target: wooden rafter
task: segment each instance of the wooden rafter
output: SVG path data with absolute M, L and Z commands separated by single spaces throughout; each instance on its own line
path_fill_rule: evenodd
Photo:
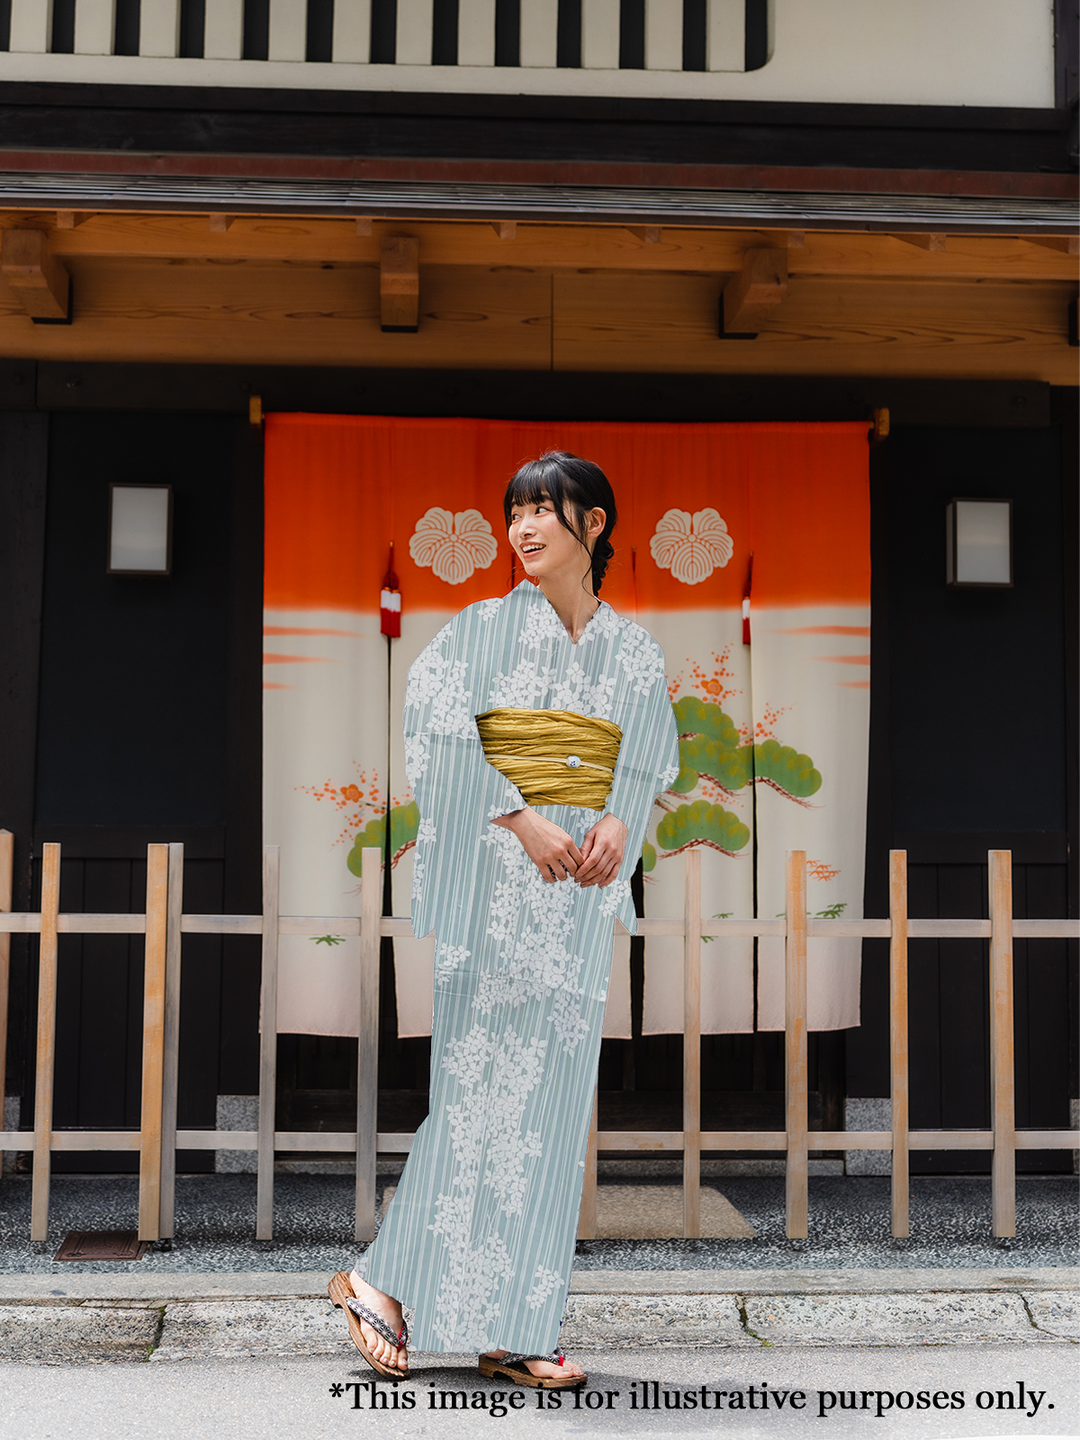
M 70 293 L 70 277 L 64 265 L 50 252 L 49 237 L 39 229 L 4 229 L 0 250 L 0 271 L 28 314 L 35 320 L 64 321 L 69 317 Z
M 419 323 L 419 239 L 413 236 L 384 236 L 381 243 L 380 284 L 380 305 L 381 327 L 384 332 L 417 332 Z
M 947 248 L 947 238 L 945 234 L 936 232 L 930 233 L 898 232 L 895 238 L 929 252 L 944 253 Z
M 786 297 L 788 284 L 788 251 L 777 248 L 748 249 L 737 273 L 728 281 L 722 296 L 722 331 L 727 334 L 754 335 L 774 317 L 777 308 Z
M 1028 236 L 1029 243 L 1072 256 L 1080 255 L 1080 235 L 1066 235 L 1050 236 Z

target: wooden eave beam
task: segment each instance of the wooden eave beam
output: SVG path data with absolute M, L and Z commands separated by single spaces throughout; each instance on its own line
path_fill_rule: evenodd
M 788 283 L 788 251 L 777 248 L 748 249 L 738 271 L 730 279 L 724 289 L 721 303 L 722 333 L 749 338 L 759 332 L 773 317 L 786 296 Z
M 381 238 L 380 281 L 380 314 L 382 331 L 387 333 L 416 332 L 419 326 L 419 238 L 412 236 L 386 236 Z
M 48 235 L 38 229 L 4 229 L 0 246 L 0 268 L 9 286 L 34 321 L 65 321 L 69 318 L 70 296 L 70 276 L 63 264 L 51 253 Z
M 555 270 L 707 271 L 726 275 L 739 268 L 747 248 L 786 246 L 790 275 L 878 279 L 883 277 L 970 280 L 1077 280 L 1080 269 L 1067 237 L 949 235 L 947 251 L 926 250 L 889 233 L 663 227 L 663 244 L 643 243 L 624 226 L 518 223 L 513 245 L 514 265 Z M 59 257 L 203 259 L 228 258 L 232 261 L 381 265 L 381 236 L 397 228 L 389 221 L 349 218 L 237 215 L 226 234 L 209 232 L 206 214 L 131 213 L 99 212 L 73 230 L 53 230 L 50 249 Z M 490 221 L 424 221 L 409 227 L 423 242 L 426 265 L 498 266 L 507 264 L 507 245 Z M 0 226 L 53 225 L 55 212 L 0 212 Z

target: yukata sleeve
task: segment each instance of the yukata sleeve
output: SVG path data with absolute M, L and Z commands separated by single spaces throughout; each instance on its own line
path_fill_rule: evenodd
M 481 690 L 480 640 L 473 618 L 466 611 L 441 630 L 409 669 L 404 720 L 406 770 L 420 814 L 413 871 L 412 923 L 418 938 L 476 914 L 476 888 L 483 841 L 492 819 L 526 806 L 519 790 L 485 759 L 475 720 L 474 696 Z
M 625 639 L 618 658 L 622 673 L 623 703 L 618 707 L 623 733 L 611 791 L 604 813 L 618 817 L 628 828 L 624 859 L 617 878 L 607 890 L 603 908 L 619 918 L 631 933 L 636 932 L 636 919 L 629 885 L 640 856 L 655 797 L 672 783 L 679 771 L 679 746 L 674 714 L 666 683 L 663 652 L 648 633 L 635 626 Z

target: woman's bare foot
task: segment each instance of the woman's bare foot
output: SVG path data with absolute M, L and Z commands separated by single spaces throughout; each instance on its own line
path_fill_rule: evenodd
M 538 1378 L 585 1378 L 585 1372 L 573 1362 L 565 1359 L 562 1365 L 544 1360 L 531 1360 L 522 1362 L 532 1375 Z M 505 1349 L 485 1353 L 494 1359 L 500 1359 L 508 1353 Z
M 348 1276 L 356 1298 L 386 1321 L 395 1334 L 399 1334 L 404 1323 L 401 1303 L 374 1288 L 354 1271 Z M 393 1347 L 361 1317 L 357 1316 L 364 1339 L 375 1358 L 385 1365 L 403 1369 L 407 1369 L 408 1357 L 406 1347 Z

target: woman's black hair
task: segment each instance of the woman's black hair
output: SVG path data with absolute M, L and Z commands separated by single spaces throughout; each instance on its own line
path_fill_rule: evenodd
M 509 482 L 504 497 L 504 515 L 508 529 L 514 505 L 537 504 L 545 496 L 550 500 L 561 524 L 573 534 L 587 551 L 584 535 L 586 513 L 595 508 L 603 509 L 606 517 L 604 527 L 592 550 L 591 565 L 593 592 L 598 595 L 608 564 L 614 553 L 609 538 L 618 518 L 614 495 L 609 481 L 598 465 L 569 452 L 551 451 L 521 466 Z M 571 510 L 575 524 L 571 524 L 567 517 L 567 509 Z

